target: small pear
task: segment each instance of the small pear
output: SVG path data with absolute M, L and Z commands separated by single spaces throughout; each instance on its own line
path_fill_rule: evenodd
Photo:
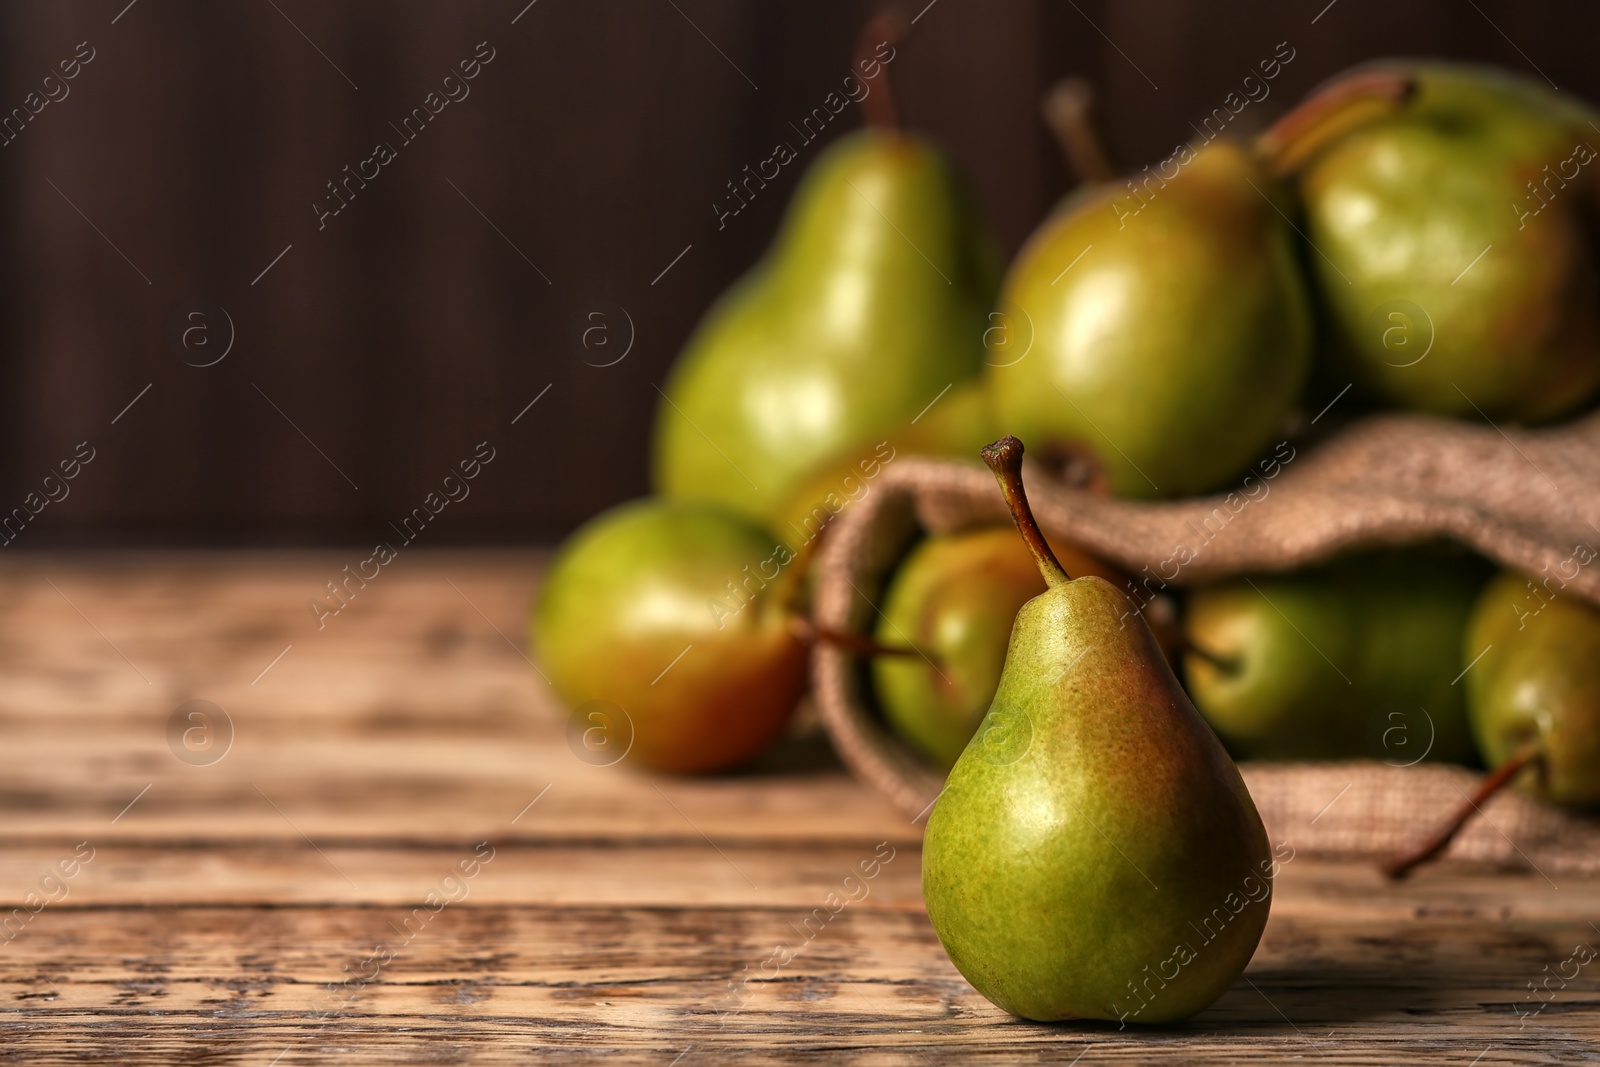
M 1277 172 L 1291 175 L 1303 204 L 1308 265 L 1319 283 L 1338 372 L 1384 402 L 1442 414 L 1528 421 L 1548 420 L 1574 410 L 1600 388 L 1600 285 L 1594 222 L 1600 170 L 1600 114 L 1533 78 L 1469 64 L 1392 59 L 1357 68 L 1335 79 L 1283 118 L 1262 140 Z
M 702 773 L 742 764 L 760 752 L 781 732 L 805 688 L 808 651 L 803 633 L 795 627 L 783 595 L 799 571 L 789 550 L 737 515 L 709 505 L 642 499 L 597 516 L 571 536 L 554 559 L 539 590 L 531 618 L 536 655 L 557 695 L 577 714 L 595 701 L 607 702 L 599 719 L 582 722 L 585 737 L 624 749 L 630 760 L 661 770 Z
M 1313 338 L 1310 304 L 1277 188 L 1245 145 L 1220 138 L 1199 148 L 1185 147 L 1165 166 L 1124 184 L 1108 183 L 1077 192 L 1040 226 L 1014 262 L 1004 284 L 1000 308 L 1018 339 L 1008 360 L 990 360 L 986 373 L 1001 422 L 1047 451 L 1055 447 L 1086 449 L 1096 455 L 1112 491 L 1121 496 L 1151 497 L 1193 495 L 1221 486 L 1266 448 L 1279 432 L 1307 377 Z
M 989 707 L 998 686 L 1013 623 L 1022 604 L 1047 590 L 1036 562 L 1013 529 L 996 527 L 928 537 L 916 545 L 895 572 L 884 598 L 875 637 L 884 646 L 912 647 L 918 654 L 910 656 L 877 656 L 872 661 L 874 687 L 887 720 L 901 737 L 943 771 L 953 766 Z M 1064 544 L 1054 544 L 1057 557 L 1076 574 L 1097 574 L 1120 586 L 1127 579 L 1110 566 Z
M 1547 802 L 1578 809 L 1600 808 L 1600 609 L 1567 590 L 1559 577 L 1553 589 L 1548 576 L 1538 584 L 1522 575 L 1505 572 L 1489 583 L 1476 601 L 1461 649 L 1470 722 L 1483 758 L 1493 770 L 1466 801 L 1435 830 L 1379 865 L 1391 878 L 1399 878 L 1440 853 L 1494 794 L 1512 782 Z M 1593 550 L 1582 544 L 1566 563 L 1583 565 L 1595 559 Z
M 1483 655 L 1465 674 L 1472 728 L 1486 763 L 1496 768 L 1531 746 L 1538 755 L 1518 783 L 1535 796 L 1560 805 L 1583 808 L 1600 805 L 1600 610 L 1573 592 L 1555 592 L 1518 574 L 1502 573 L 1480 596 L 1462 646 L 1464 660 Z
M 929 817 L 923 852 L 923 889 L 931 923 L 955 966 L 984 996 L 1011 1013 L 1035 1020 L 1092 1019 L 1161 1023 L 1184 1018 L 1208 1006 L 1236 980 L 1253 954 L 1267 918 L 1275 863 L 1254 804 L 1230 758 L 1180 688 L 1148 627 L 1114 586 L 1098 577 L 1068 578 L 1035 523 L 1021 487 L 1021 442 L 1008 437 L 984 450 L 1048 587 L 1016 616 L 998 692 L 981 727 L 959 759 Z
M 1188 598 L 1184 625 L 1190 651 L 1184 662 L 1189 693 L 1206 719 L 1237 755 L 1266 759 L 1330 759 L 1372 757 L 1400 765 L 1428 759 L 1467 762 L 1474 756 L 1462 687 L 1452 684 L 1460 672 L 1459 649 L 1470 608 L 1489 571 L 1478 558 L 1441 546 L 1365 553 L 1289 574 L 1248 576 L 1198 588 Z

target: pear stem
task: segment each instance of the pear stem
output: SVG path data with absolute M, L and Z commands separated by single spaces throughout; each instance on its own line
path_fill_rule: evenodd
M 1025 492 L 1021 471 L 1024 448 L 1022 442 L 1014 436 L 1009 435 L 984 447 L 980 454 L 995 475 L 1014 521 L 1024 541 L 1032 552 L 1047 584 L 1053 587 L 1071 580 L 1054 553 L 1036 522 Z
M 1478 813 L 1481 805 L 1511 782 L 1520 772 L 1543 757 L 1542 744 L 1536 739 L 1527 742 L 1482 781 L 1470 797 L 1432 834 L 1379 864 L 1379 870 L 1392 880 L 1402 879 L 1415 867 L 1431 859 L 1444 850 L 1472 816 Z
M 1094 119 L 1095 92 L 1091 83 L 1085 79 L 1074 76 L 1059 80 L 1047 93 L 1041 103 L 1042 117 L 1049 128 L 1065 161 L 1082 182 L 1096 184 L 1112 180 L 1117 175 L 1099 129 Z
M 1257 139 L 1257 150 L 1275 177 L 1284 177 L 1295 172 L 1316 152 L 1337 137 L 1377 114 L 1392 112 L 1412 96 L 1416 89 L 1416 78 L 1398 70 L 1372 69 L 1344 76 L 1315 91 L 1298 105 L 1280 118 Z
M 810 619 L 796 615 L 791 621 L 791 629 L 799 639 L 808 644 L 825 644 L 855 654 L 867 656 L 891 656 L 908 657 L 921 655 L 915 648 L 883 644 L 864 634 L 852 633 L 819 626 Z
M 899 114 L 896 106 L 886 62 L 879 60 L 877 50 L 885 45 L 894 46 L 904 37 L 907 25 L 902 14 L 896 9 L 885 9 L 869 20 L 863 28 L 857 42 L 854 59 L 854 70 L 866 81 L 874 82 L 869 92 L 861 98 L 860 102 L 867 125 L 872 129 L 885 132 L 894 132 L 900 129 Z M 869 65 L 877 65 L 878 74 L 869 80 L 864 72 Z

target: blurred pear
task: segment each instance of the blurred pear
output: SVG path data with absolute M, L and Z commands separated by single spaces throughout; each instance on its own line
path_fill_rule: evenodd
M 1392 59 L 1356 69 L 1335 79 L 1282 119 L 1263 139 L 1263 147 L 1281 173 L 1291 174 L 1303 203 L 1308 254 L 1333 336 L 1336 367 L 1382 401 L 1441 414 L 1538 421 L 1566 414 L 1593 396 L 1600 383 L 1600 274 L 1595 240 L 1600 138 L 1596 111 L 1534 79 L 1475 65 Z
M 1024 354 L 985 369 L 1002 428 L 1035 443 L 1035 452 L 1087 449 L 1096 456 L 1113 493 L 1135 497 L 1181 496 L 1214 489 L 1239 472 L 1279 434 L 1308 374 L 1312 343 L 1310 305 L 1277 189 L 1245 145 L 1221 139 L 1176 154 L 1171 177 L 1149 173 L 1141 185 L 1108 183 L 1078 190 L 1040 226 L 1013 263 L 1002 291 L 1001 310 L 1029 340 Z
M 1262 759 L 1331 759 L 1376 756 L 1394 764 L 1423 759 L 1469 761 L 1473 754 L 1462 687 L 1453 683 L 1460 671 L 1459 649 L 1470 608 L 1489 571 L 1480 559 L 1439 546 L 1358 554 L 1295 573 L 1238 578 L 1193 590 L 1186 605 L 1185 630 L 1191 651 L 1184 659 L 1188 689 L 1201 713 L 1236 754 Z
M 883 645 L 915 648 L 917 656 L 874 656 L 872 666 L 874 686 L 887 720 L 900 736 L 943 771 L 953 766 L 989 707 L 998 687 L 1013 625 L 1021 606 L 1047 589 L 1030 549 L 1011 527 L 991 527 L 928 537 L 918 544 L 896 570 L 884 599 L 875 637 Z M 1052 541 L 1053 551 L 1070 574 L 1097 575 L 1122 588 L 1128 579 L 1115 568 L 1059 541 Z
M 796 190 L 777 238 L 765 257 L 712 307 L 689 342 L 665 387 L 655 437 L 655 485 L 667 497 L 716 503 L 776 528 L 791 520 L 794 497 L 826 464 L 853 461 L 937 399 L 946 388 L 977 376 L 997 277 L 995 258 L 955 169 L 933 145 L 897 130 L 872 128 L 845 136 L 823 152 Z
M 547 570 L 533 608 L 531 626 L 535 654 L 555 692 L 575 714 L 604 701 L 604 720 L 579 725 L 606 733 L 600 740 L 623 748 L 631 760 L 660 770 L 703 773 L 739 765 L 754 757 L 780 734 L 806 686 L 807 645 L 794 626 L 784 596 L 793 579 L 779 574 L 789 560 L 766 533 L 738 515 L 712 505 L 647 499 L 619 506 L 589 521 L 566 541 Z

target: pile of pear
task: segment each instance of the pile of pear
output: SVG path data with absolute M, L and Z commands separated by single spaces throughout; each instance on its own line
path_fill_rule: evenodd
M 1507 599 L 1526 582 L 1446 544 L 1347 555 L 1295 573 L 1246 575 L 1133 605 L 1119 568 L 1038 531 L 1021 488 L 1021 438 L 1034 451 L 1035 473 L 1126 498 L 1173 498 L 1226 490 L 1274 446 L 1380 408 L 1515 424 L 1546 423 L 1582 412 L 1600 387 L 1597 113 L 1530 80 L 1482 66 L 1392 60 L 1334 78 L 1253 141 L 1219 136 L 1181 147 L 1162 167 L 1119 180 L 1077 157 L 1086 182 L 1053 208 L 1005 271 L 960 173 L 936 144 L 897 125 L 883 77 L 868 125 L 821 150 L 800 178 L 769 251 L 707 311 L 662 387 L 652 455 L 655 494 L 590 519 L 555 554 L 532 607 L 531 639 L 543 677 L 570 710 L 606 704 L 606 730 L 582 730 L 583 743 L 620 745 L 630 764 L 673 773 L 713 773 L 749 764 L 793 728 L 814 646 L 829 641 L 856 653 L 886 727 L 949 779 L 928 820 L 923 883 L 933 925 L 961 973 L 996 1004 L 1027 1018 L 1171 1022 L 1206 1007 L 1239 975 L 1261 935 L 1277 863 L 1232 758 L 1438 760 L 1485 765 L 1551 803 L 1600 804 L 1600 612 L 1569 593 L 1523 627 Z M 1016 524 L 920 537 L 871 600 L 871 633 L 831 634 L 807 617 L 812 563 L 833 519 L 905 455 L 973 460 L 983 449 Z M 1216 907 L 1238 918 L 1201 943 L 1181 929 Z
M 983 335 L 999 282 L 998 260 L 954 165 L 930 142 L 897 129 L 871 128 L 845 135 L 821 152 L 799 184 L 771 250 L 707 312 L 664 387 L 654 449 L 656 496 L 600 514 L 572 535 L 554 558 L 534 604 L 531 637 L 544 673 L 562 701 L 573 709 L 601 699 L 622 710 L 629 722 L 630 760 L 676 772 L 715 772 L 749 762 L 781 734 L 805 690 L 804 663 L 819 635 L 806 619 L 807 569 L 833 516 L 867 491 L 886 466 L 905 454 L 974 455 L 995 434 L 978 377 L 984 359 Z
M 822 149 L 801 178 L 770 250 L 706 312 L 663 387 L 652 455 L 657 496 L 599 517 L 574 534 L 552 566 L 534 613 L 534 638 L 547 678 L 570 707 L 604 699 L 627 713 L 637 761 L 672 771 L 713 771 L 748 761 L 781 734 L 805 687 L 803 662 L 819 635 L 806 625 L 806 570 L 831 520 L 898 458 L 915 454 L 968 459 L 1003 432 L 1027 440 L 1035 456 L 1121 497 L 1174 497 L 1224 489 L 1328 399 L 1350 414 L 1382 406 L 1508 422 L 1541 422 L 1575 413 L 1600 387 L 1600 278 L 1595 267 L 1594 111 L 1527 79 L 1483 67 L 1398 60 L 1355 69 L 1318 90 L 1255 140 L 1202 139 L 1124 181 L 1099 175 L 1057 204 L 1004 273 L 956 165 L 931 141 L 900 128 L 891 112 Z M 1323 640 L 1238 652 L 1242 624 L 1219 622 L 1242 593 L 1191 597 L 1193 641 L 1188 676 L 1213 724 L 1240 752 L 1261 756 L 1339 756 L 1371 748 L 1328 704 L 1400 700 L 1433 706 L 1436 655 L 1409 655 L 1410 634 L 1430 653 L 1449 644 L 1448 626 L 1398 618 L 1380 602 L 1320 607 L 1285 591 L 1288 615 Z M 992 698 L 1015 611 L 1041 587 L 1015 540 L 985 529 L 915 545 L 877 603 L 873 686 L 889 726 L 936 766 L 950 767 Z M 1452 615 L 1464 594 L 1423 567 L 1401 613 Z M 1435 757 L 1471 758 L 1457 713 L 1447 709 Z M 1339 635 L 1349 613 L 1361 617 L 1372 658 Z M 1073 569 L 1118 580 L 1115 567 L 1077 555 Z M 1407 676 L 1389 693 L 1368 680 L 1391 671 Z M 1342 691 L 1313 676 L 1335 663 Z M 1308 662 L 1305 645 L 1341 644 Z M 1249 633 L 1271 641 L 1270 616 Z M 872 101 L 889 99 L 885 69 Z

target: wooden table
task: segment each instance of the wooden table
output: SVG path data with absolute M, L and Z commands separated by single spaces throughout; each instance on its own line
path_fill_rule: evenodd
M 1529 984 L 1564 970 L 1576 944 L 1600 944 L 1600 884 L 1435 870 L 1396 890 L 1364 868 L 1300 857 L 1283 869 L 1265 940 L 1242 981 L 1184 1029 L 1118 1032 L 1113 1026 L 1042 1026 L 1009 1018 L 974 993 L 944 957 L 920 905 L 918 828 L 847 777 L 815 735 L 792 742 L 752 773 L 699 781 L 582 762 L 521 646 L 524 611 L 541 567 L 536 554 L 407 554 L 397 559 L 320 629 L 306 602 L 360 554 L 8 557 L 3 572 L 0 899 L 16 910 L 0 935 L 0 1054 L 17 1059 L 283 1063 L 437 1061 L 680 1064 L 785 1060 L 908 1064 L 1054 1062 L 1582 1063 L 1600 1059 L 1600 961 L 1535 999 Z M 823 923 L 813 913 L 863 858 L 893 851 L 864 896 Z M 169 719 L 190 700 L 211 701 L 233 725 L 224 755 L 222 719 L 183 721 L 169 745 Z M 785 966 L 765 965 L 781 947 L 794 956 Z

